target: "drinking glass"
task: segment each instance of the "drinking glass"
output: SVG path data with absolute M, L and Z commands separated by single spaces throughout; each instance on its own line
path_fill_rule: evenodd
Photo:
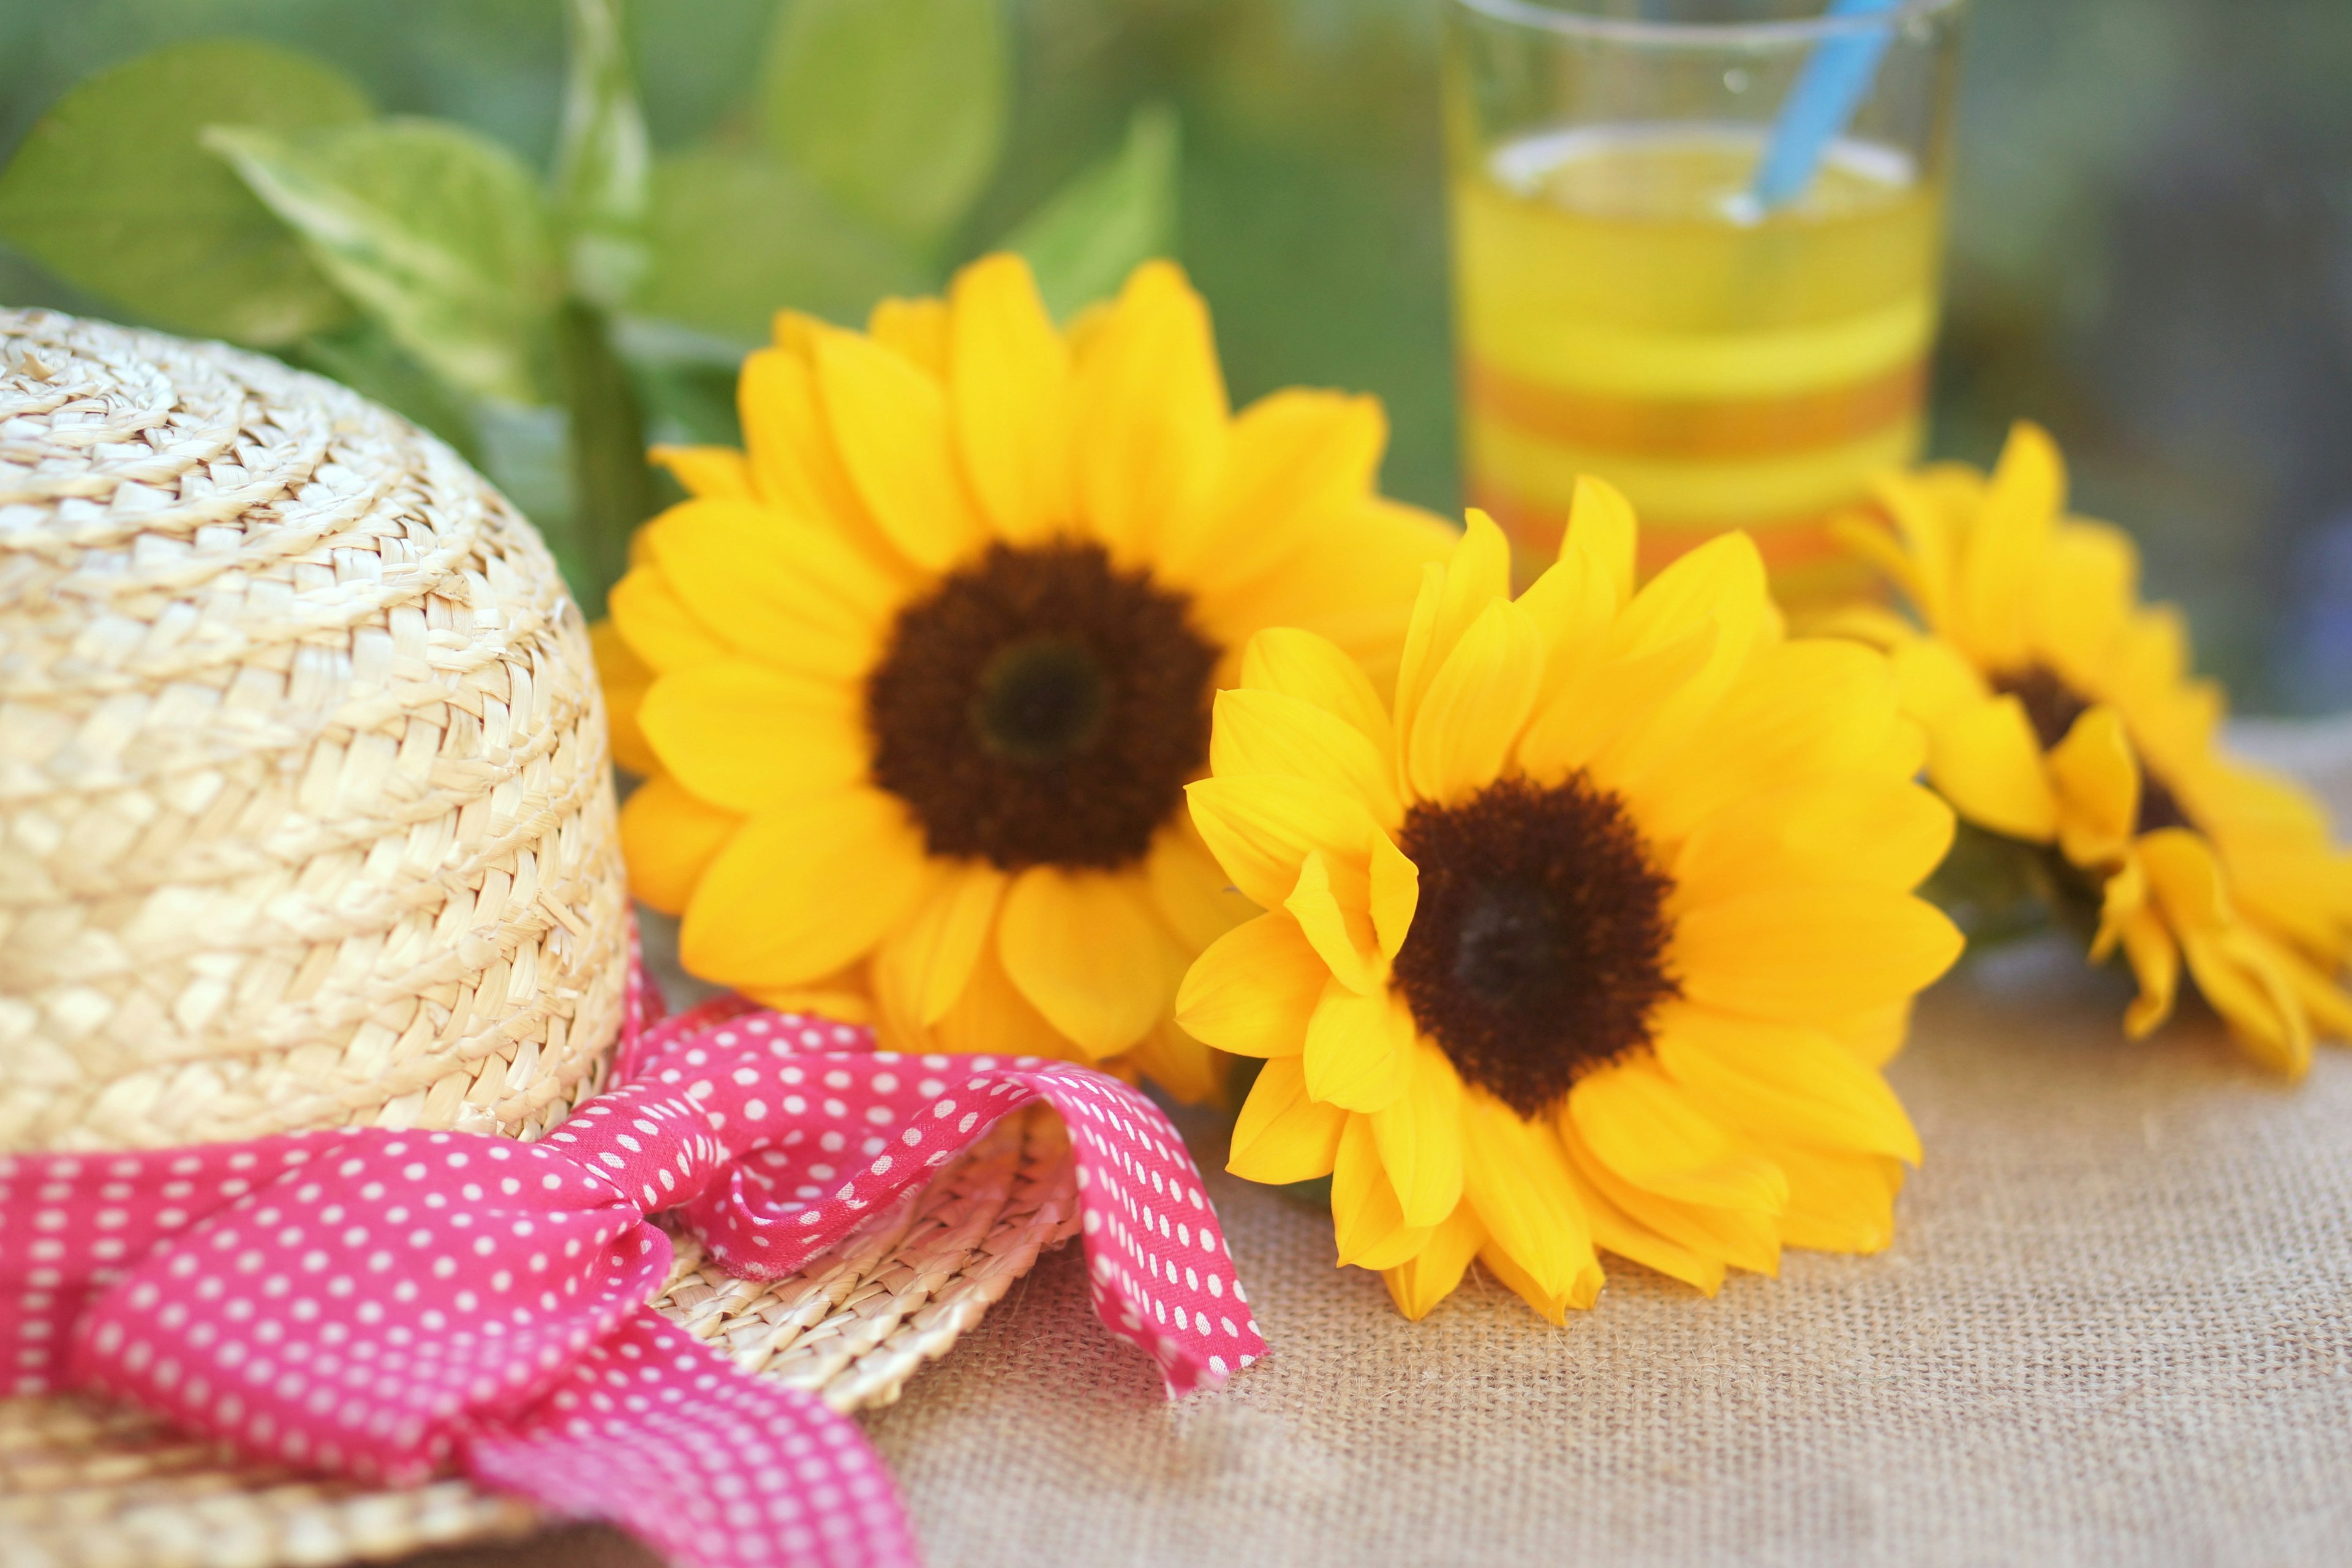
M 1921 444 L 1928 359 L 1938 314 L 1941 238 L 1962 0 L 1907 0 L 1869 15 L 1826 15 L 1811 0 L 1448 0 L 1445 85 L 1458 361 L 1468 497 L 1509 531 L 1525 568 L 1550 559 L 1579 475 L 1591 472 L 1623 489 L 1643 519 L 1642 567 L 1649 572 L 1722 530 L 1746 528 L 1759 545 L 1783 605 L 1799 614 L 1849 599 L 1869 580 L 1832 538 L 1828 520 L 1862 499 L 1873 473 L 1914 460 Z M 1795 184 L 1784 177 L 1803 136 L 1775 138 L 1776 121 L 1821 112 L 1843 58 L 1851 118 L 1831 110 Z M 1776 158 L 1784 191 L 1775 198 L 1759 171 Z

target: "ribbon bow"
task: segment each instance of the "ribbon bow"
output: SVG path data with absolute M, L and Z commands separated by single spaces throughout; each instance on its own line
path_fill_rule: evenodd
M 1195 1168 L 1173 1128 L 1147 1098 L 1102 1073 L 1038 1058 L 882 1054 L 866 1030 L 728 999 L 648 1026 L 634 995 L 618 1069 L 624 1079 L 535 1144 L 480 1134 L 350 1129 L 165 1151 L 0 1158 L 0 1345 L 15 1348 L 16 1393 L 86 1388 L 131 1401 L 249 1454 L 372 1482 L 404 1486 L 455 1471 L 571 1517 L 607 1518 L 692 1568 L 914 1563 L 915 1550 L 888 1478 L 856 1426 L 812 1395 L 746 1373 L 649 1310 L 671 1264 L 669 1237 L 647 1217 L 672 1209 L 730 1272 L 757 1279 L 787 1277 L 919 1185 L 1009 1111 L 1043 1100 L 1065 1118 L 1076 1166 L 1091 1289 L 1103 1320 L 1157 1360 L 1171 1397 L 1218 1381 L 1264 1351 Z

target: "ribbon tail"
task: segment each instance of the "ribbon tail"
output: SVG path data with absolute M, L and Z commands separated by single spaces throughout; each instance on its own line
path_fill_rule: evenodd
M 559 1516 L 615 1523 L 684 1568 L 916 1568 L 919 1559 L 891 1480 L 857 1426 L 811 1394 L 746 1373 L 647 1309 L 583 1354 L 552 1393 L 518 1418 L 478 1429 L 468 1441 L 464 1467 L 479 1482 L 530 1500 Z

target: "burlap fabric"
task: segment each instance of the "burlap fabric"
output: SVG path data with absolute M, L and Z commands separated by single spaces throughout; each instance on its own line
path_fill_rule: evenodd
M 1895 1077 L 1930 1152 L 1902 1201 L 1899 1241 L 1877 1259 L 1790 1254 L 1780 1280 L 1738 1278 L 1714 1301 L 1630 1268 L 1616 1268 L 1598 1309 L 1556 1331 L 1478 1279 L 1417 1327 L 1397 1319 L 1375 1279 L 1331 1270 L 1328 1221 L 1219 1175 L 1210 1184 L 1274 1354 L 1221 1392 L 1168 1407 L 1144 1362 L 1096 1329 L 1075 1256 L 1054 1256 L 869 1430 L 896 1472 L 935 1568 L 1051 1564 L 2293 1564 L 2352 1559 L 2352 1050 L 2329 1047 L 2299 1089 L 2242 1065 L 2209 1017 L 2191 1016 L 2144 1045 L 2118 1037 L 2119 994 L 2058 952 L 2015 952 L 1932 994 Z M 575 1567 L 645 1561 L 617 1537 L 577 1531 L 484 1563 Z M 1201 1122 L 1195 1153 L 1215 1172 L 1223 1149 Z M 2332 791 L 2341 822 L 2352 810 L 2342 775 Z

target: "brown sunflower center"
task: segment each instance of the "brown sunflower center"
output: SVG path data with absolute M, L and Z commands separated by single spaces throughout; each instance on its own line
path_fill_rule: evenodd
M 1507 778 L 1456 806 L 1415 805 L 1403 824 L 1402 848 L 1420 868 L 1420 899 L 1410 932 L 1394 963 L 1394 973 L 1420 1030 L 1439 1044 L 1463 1077 L 1529 1117 L 1555 1103 L 1583 1073 L 1648 1046 L 1653 1009 L 1681 993 L 1665 967 L 1669 931 L 1664 907 L 1673 881 L 1654 867 L 1622 800 L 1579 775 L 1549 789 Z
M 1210 680 L 1218 651 L 1192 627 L 1188 600 L 1156 585 L 1146 574 L 1118 571 L 1098 545 L 1057 542 L 1026 549 L 1000 544 L 902 611 L 866 693 L 876 780 L 915 811 L 932 855 L 986 859 L 1009 871 L 1041 864 L 1110 869 L 1139 858 L 1208 753 Z
M 2045 665 L 2036 664 L 1995 677 L 1994 689 L 2018 698 L 2045 753 L 2062 742 L 2077 721 L 2093 704 Z M 2163 828 L 2189 826 L 2192 823 L 2175 795 L 2163 779 L 2148 768 L 2143 757 L 2141 763 L 2141 787 L 2136 833 L 2145 834 Z

